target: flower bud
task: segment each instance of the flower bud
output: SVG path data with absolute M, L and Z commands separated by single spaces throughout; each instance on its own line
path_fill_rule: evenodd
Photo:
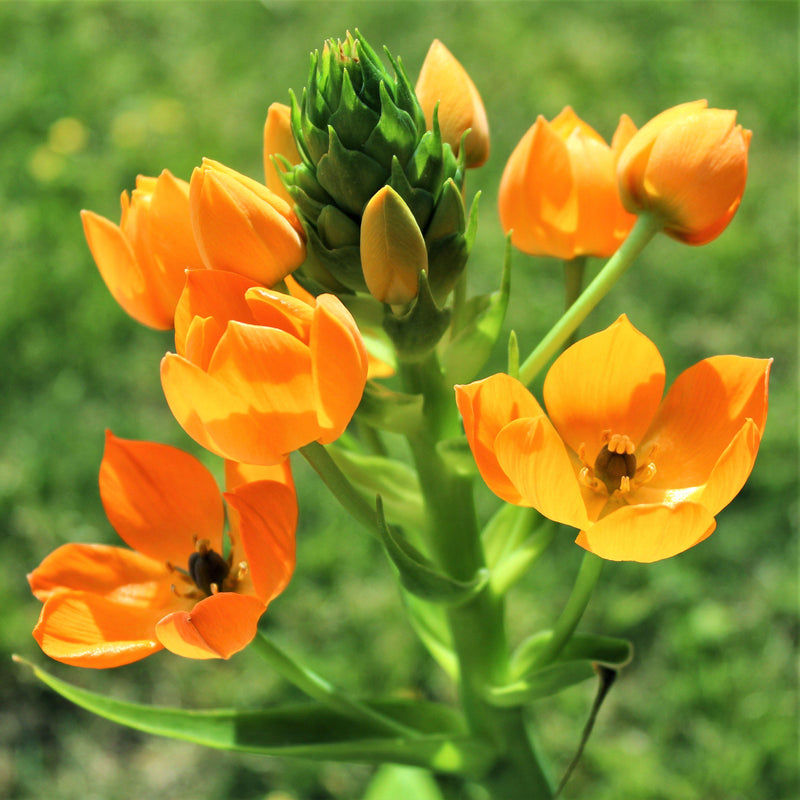
M 272 287 L 304 262 L 306 249 L 301 225 L 288 203 L 263 185 L 215 161 L 204 159 L 202 166 L 194 170 L 190 186 L 191 221 L 203 261 L 210 268 L 235 272 Z
M 360 254 L 365 281 L 370 292 L 380 302 L 395 305 L 408 303 L 418 295 L 419 271 L 427 269 L 428 261 L 425 241 L 411 211 L 397 192 L 389 186 L 385 186 L 374 195 L 365 208 L 362 220 L 360 236 Z
M 189 205 L 189 184 L 173 176 L 167 169 L 158 178 L 138 176 L 131 197 L 124 191 L 121 197 L 122 214 L 119 226 L 91 211 L 83 210 L 81 214 L 86 239 L 102 277 L 114 298 L 127 313 L 139 322 L 157 329 L 172 329 L 175 308 L 184 285 L 186 269 L 198 269 L 204 266 L 193 236 Z
M 291 109 L 287 105 L 275 102 L 269 107 L 264 129 L 263 155 L 264 159 L 265 182 L 268 189 L 282 198 L 292 207 L 293 202 L 280 176 L 287 170 L 278 160 L 274 161 L 272 156 L 285 158 L 291 165 L 298 165 L 301 160 L 291 129 Z
M 489 157 L 489 133 L 487 117 L 482 100 L 473 82 L 464 68 L 440 40 L 435 39 L 429 49 L 419 75 L 415 92 L 425 115 L 426 125 L 430 131 L 433 127 L 433 118 L 438 106 L 438 120 L 443 141 L 450 145 L 454 153 L 458 155 L 462 137 L 469 130 L 465 143 L 466 167 L 480 167 Z
M 623 208 L 617 189 L 615 170 L 618 153 L 637 129 L 626 115 L 622 116 L 610 148 L 597 132 L 579 118 L 570 107 L 566 107 L 551 123 L 540 116 L 515 148 L 504 170 L 499 191 L 499 210 L 502 227 L 506 233 L 513 229 L 512 244 L 531 255 L 545 255 L 566 259 L 587 255 L 607 257 L 615 252 L 633 226 L 635 217 Z
M 699 100 L 668 109 L 650 120 L 630 141 L 620 156 L 617 173 L 622 201 L 627 209 L 635 213 L 646 211 L 660 215 L 664 221 L 664 231 L 672 237 L 689 244 L 698 245 L 710 242 L 723 231 L 739 207 L 746 183 L 748 149 L 752 133 L 735 123 L 736 111 L 707 108 L 707 100 Z

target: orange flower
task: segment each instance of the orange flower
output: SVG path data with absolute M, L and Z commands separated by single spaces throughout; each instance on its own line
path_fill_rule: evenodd
M 438 118 L 442 139 L 450 145 L 457 156 L 463 134 L 469 129 L 465 144 L 466 167 L 480 167 L 489 157 L 489 131 L 485 108 L 476 87 L 466 71 L 440 40 L 435 39 L 430 47 L 420 72 L 415 91 L 423 111 L 428 129 L 432 129 L 434 111 L 438 103 Z
M 735 124 L 736 112 L 732 110 L 708 109 L 706 100 L 698 100 L 671 108 L 654 117 L 632 138 L 620 156 L 617 171 L 622 202 L 630 212 L 652 211 L 664 217 L 666 234 L 689 244 L 698 245 L 711 241 L 725 229 L 739 207 L 746 183 L 748 150 L 752 133 Z
M 267 469 L 226 470 L 228 491 L 222 496 L 210 472 L 192 456 L 168 445 L 119 439 L 108 433 L 100 474 L 100 493 L 108 518 L 120 536 L 132 549 L 106 545 L 66 544 L 53 552 L 27 577 L 34 595 L 45 603 L 33 635 L 45 653 L 56 660 L 79 666 L 102 668 L 131 663 L 163 648 L 189 658 L 228 658 L 246 646 L 254 637 L 258 620 L 269 604 L 287 585 L 295 565 L 296 500 L 288 463 Z M 228 505 L 230 553 L 223 558 L 224 497 Z
M 628 117 L 622 114 L 610 148 L 600 135 L 584 122 L 567 106 L 551 123 L 540 116 L 515 148 L 504 170 L 499 191 L 499 210 L 502 228 L 507 233 L 513 229 L 512 243 L 526 253 L 568 259 L 586 255 L 610 257 L 626 237 L 635 221 L 635 216 L 626 212 L 618 195 L 615 170 L 619 153 L 637 129 Z
M 207 449 L 232 460 L 255 464 L 277 464 L 290 452 L 313 441 L 329 443 L 341 436 L 360 402 L 367 376 L 367 353 L 355 321 L 336 296 L 323 293 L 313 303 L 253 285 L 248 278 L 228 272 L 203 270 L 188 273 L 186 287 L 176 310 L 176 354 L 166 354 L 161 365 L 162 384 L 169 407 L 186 432 Z
M 265 181 L 267 188 L 285 200 L 289 206 L 293 207 L 293 201 L 279 175 L 285 170 L 279 165 L 274 165 L 271 156 L 283 156 L 293 165 L 300 164 L 301 158 L 294 140 L 291 127 L 291 111 L 289 106 L 277 102 L 270 105 L 265 123 L 263 141 L 263 153 L 265 177 Z
M 204 263 L 209 268 L 236 272 L 268 286 L 274 286 L 304 262 L 306 253 L 303 229 L 289 204 L 265 186 L 215 161 L 204 159 L 202 166 L 194 169 L 190 184 L 191 219 L 195 235 Z
M 706 359 L 681 373 L 662 402 L 665 379 L 663 362 L 654 344 L 631 325 L 623 314 L 612 326 L 573 345 L 554 362 L 543 385 L 548 417 L 522 383 L 502 373 L 456 389 L 457 400 L 473 455 L 486 484 L 501 498 L 513 504 L 533 507 L 550 519 L 582 529 L 575 542 L 605 559 L 650 562 L 673 556 L 705 539 L 715 528 L 714 516 L 738 494 L 752 469 L 766 420 L 769 360 L 724 355 Z
M 119 226 L 91 211 L 83 210 L 81 214 L 86 239 L 102 277 L 114 298 L 127 313 L 141 323 L 157 329 L 170 329 L 173 325 L 174 310 L 183 287 L 186 269 L 203 268 L 203 263 L 193 236 L 189 208 L 189 184 L 176 178 L 165 169 L 158 178 L 138 176 L 131 197 L 124 191 L 121 196 L 122 215 Z

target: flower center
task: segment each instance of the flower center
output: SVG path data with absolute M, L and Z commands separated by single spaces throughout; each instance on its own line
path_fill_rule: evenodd
M 656 474 L 656 467 L 651 459 L 656 451 L 656 447 L 651 448 L 643 465 L 639 467 L 635 453 L 636 447 L 632 440 L 625 434 L 613 434 L 608 430 L 603 433 L 604 444 L 591 467 L 585 460 L 585 444 L 580 446 L 578 455 L 584 466 L 580 471 L 579 478 L 583 484 L 599 493 L 621 496 L 629 493 L 634 489 L 650 480 Z
M 188 573 L 195 584 L 205 595 L 209 596 L 221 590 L 224 582 L 230 571 L 230 564 L 219 554 L 210 548 L 209 540 L 201 539 L 196 544 L 196 551 L 189 556 L 188 567 Z

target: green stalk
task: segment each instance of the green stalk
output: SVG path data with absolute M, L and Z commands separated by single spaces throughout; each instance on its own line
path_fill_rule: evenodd
M 495 800 L 551 800 L 552 789 L 537 758 L 525 728 L 522 709 L 500 709 L 489 704 L 485 698 L 486 687 L 504 684 L 508 673 L 508 645 L 506 637 L 504 603 L 488 586 L 463 605 L 447 608 L 447 616 L 459 664 L 461 701 L 472 733 L 491 744 L 497 753 L 497 762 L 482 781 Z M 433 353 L 424 361 L 401 365 L 401 375 L 406 391 L 422 394 L 424 399 L 424 429 L 408 437 L 429 517 L 427 540 L 434 558 L 446 573 L 457 580 L 469 580 L 486 565 L 475 512 L 472 478 L 456 474 L 441 457 L 436 447 L 438 442 L 461 435 L 461 428 L 451 386 L 445 384 L 438 358 Z
M 333 495 L 348 513 L 365 527 L 370 534 L 377 537 L 378 525 L 375 508 L 365 501 L 335 463 L 323 445 L 317 442 L 313 442 L 300 448 L 299 451 L 322 479 Z
M 580 256 L 563 262 L 564 269 L 565 291 L 565 313 L 571 307 L 581 294 L 583 287 L 587 257 L 585 256 Z M 575 343 L 577 336 L 577 327 L 571 334 L 565 343 L 565 347 Z
M 587 606 L 597 582 L 603 565 L 603 559 L 587 551 L 584 555 L 576 580 L 567 603 L 555 624 L 550 638 L 532 663 L 531 669 L 543 667 L 555 660 L 574 632 Z
M 375 725 L 380 729 L 390 734 L 406 737 L 419 736 L 418 732 L 343 694 L 330 683 L 293 659 L 261 631 L 259 630 L 251 645 L 266 662 L 280 675 L 311 698 L 334 710 L 339 711 L 349 716 Z
M 638 218 L 632 230 L 617 252 L 606 264 L 601 271 L 546 335 L 520 368 L 520 381 L 525 384 L 530 384 L 541 370 L 567 341 L 571 335 L 632 264 L 640 252 L 662 227 L 662 220 L 658 217 L 643 212 Z

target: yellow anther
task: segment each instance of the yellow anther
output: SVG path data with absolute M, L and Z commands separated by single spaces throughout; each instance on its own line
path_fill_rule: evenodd
M 621 434 L 614 434 L 609 437 L 607 445 L 609 451 L 620 455 L 625 454 L 632 455 L 635 450 L 635 446 L 631 439 L 627 435 Z

